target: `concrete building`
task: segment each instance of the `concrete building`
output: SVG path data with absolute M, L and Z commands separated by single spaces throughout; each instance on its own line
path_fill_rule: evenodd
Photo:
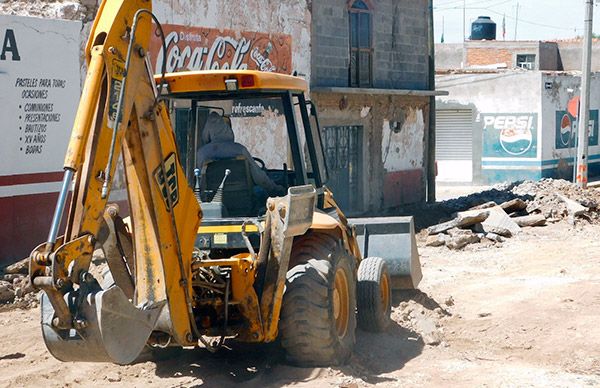
M 327 151 L 328 164 L 334 172 L 334 179 L 330 182 L 345 208 L 354 211 L 371 213 L 405 203 L 425 200 L 427 132 L 429 125 L 430 97 L 436 94 L 431 90 L 429 78 L 428 29 L 430 14 L 429 1 L 419 0 L 395 1 L 391 0 L 371 1 L 322 0 L 312 2 L 312 58 L 311 95 L 319 107 Z
M 250 57 L 253 50 L 268 51 L 271 62 L 265 69 L 289 74 L 295 72 L 309 81 L 312 99 L 319 107 L 331 178 L 330 182 L 342 207 L 350 213 L 373 213 L 405 203 L 423 201 L 426 191 L 427 161 L 427 140 L 431 95 L 429 46 L 430 0 L 395 1 L 391 0 L 328 0 L 313 2 L 306 0 L 254 0 L 234 2 L 202 0 L 154 0 L 154 10 L 171 38 L 167 54 L 169 70 L 216 68 L 263 68 Z M 28 26 L 39 23 L 40 18 L 50 19 L 58 32 L 71 22 L 72 35 L 65 38 L 73 52 L 71 56 L 54 57 L 74 78 L 70 83 L 72 94 L 61 99 L 65 107 L 61 123 L 47 133 L 48 145 L 43 156 L 43 167 L 24 162 L 8 164 L 7 160 L 19 160 L 19 140 L 0 156 L 7 170 L 0 172 L 0 213 L 4 227 L 0 229 L 0 262 L 23 258 L 38 243 L 45 239 L 61 179 L 62 161 L 68 140 L 81 86 L 85 73 L 83 51 L 98 5 L 97 0 L 76 0 L 65 2 L 45 0 L 0 2 L 0 34 L 4 34 L 10 22 L 32 32 L 25 38 L 58 53 L 58 43 L 52 34 L 36 32 Z M 23 53 L 32 64 L 48 60 L 34 45 L 23 45 Z M 1 124 L 0 128 L 6 136 L 19 139 L 17 126 Z M 113 200 L 122 199 L 123 180 L 116 178 Z M 156 41 L 151 52 L 154 67 L 161 67 Z M 16 73 L 0 79 L 14 85 Z M 18 121 L 18 110 L 11 109 L 6 114 Z M 4 71 L 6 62 L 0 61 L 0 71 Z
M 571 73 L 561 72 L 496 70 L 492 71 L 470 71 L 451 74 L 438 74 L 436 81 L 439 87 L 449 91 L 449 96 L 437 97 L 437 148 L 438 180 L 442 182 L 472 182 L 478 184 L 487 184 L 528 179 L 536 180 L 545 177 L 571 179 L 573 172 L 573 159 L 576 154 L 575 142 L 577 127 L 576 119 L 566 112 L 568 101 L 579 93 L 580 77 Z M 598 113 L 600 109 L 600 77 L 593 75 L 591 91 L 591 117 L 589 125 L 589 176 L 600 175 L 600 147 L 598 141 Z
M 487 68 L 522 68 L 530 70 L 565 71 L 581 71 L 582 48 L 583 42 L 579 39 L 573 40 L 547 41 L 503 41 L 497 40 L 467 41 L 463 43 L 443 43 L 435 45 L 436 69 L 441 70 Z M 592 47 L 592 72 L 600 71 L 600 39 L 594 39 Z
M 436 117 L 438 139 L 436 147 L 439 182 L 472 182 L 478 184 L 486 184 L 527 179 L 539 179 L 543 177 L 572 178 L 577 123 L 576 118 L 567 113 L 567 102 L 580 93 L 581 42 L 499 41 L 468 41 L 461 44 L 436 44 L 437 81 L 439 88 L 449 91 L 449 96 L 438 97 Z M 594 74 L 591 89 L 591 100 L 589 148 L 589 176 L 599 175 L 598 119 L 600 84 Z M 600 69 L 600 53 L 596 47 L 593 64 L 596 70 Z
M 557 42 L 527 41 L 468 41 L 463 43 L 451 44 L 436 44 L 436 68 L 440 70 L 486 68 L 503 68 L 507 69 L 520 68 L 531 70 L 550 70 L 554 71 L 563 70 L 561 58 Z

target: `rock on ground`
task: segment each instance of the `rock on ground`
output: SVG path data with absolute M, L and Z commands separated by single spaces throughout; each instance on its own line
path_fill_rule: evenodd
M 517 225 L 521 227 L 525 227 L 542 226 L 546 224 L 546 218 L 541 214 L 532 214 L 532 215 L 517 217 L 512 218 L 512 219 Z
M 13 301 L 15 297 L 15 293 L 13 287 L 11 283 L 6 281 L 0 280 L 0 303 L 8 303 Z
M 506 237 L 510 237 L 515 235 L 520 232 L 520 228 L 506 213 L 500 206 L 489 209 L 489 216 L 481 223 L 482 231 L 485 233 L 494 233 Z
M 476 234 L 469 230 L 455 229 L 449 230 L 450 237 L 446 243 L 446 245 L 448 248 L 456 250 L 461 249 L 470 244 L 476 243 L 480 241 L 480 237 Z
M 4 268 L 3 271 L 6 274 L 26 274 L 28 273 L 29 263 L 29 258 L 26 258 L 19 261 Z
M 489 210 L 471 210 L 457 213 L 455 218 L 453 220 L 429 227 L 427 232 L 431 235 L 438 234 L 449 230 L 453 228 L 460 228 L 470 226 L 481 222 L 485 220 L 489 215 Z

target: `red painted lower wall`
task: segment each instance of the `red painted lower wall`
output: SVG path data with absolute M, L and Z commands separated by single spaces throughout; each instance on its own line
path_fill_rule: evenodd
M 408 170 L 386 173 L 384 179 L 384 207 L 386 208 L 399 206 L 403 204 L 415 203 L 425 200 L 425 192 L 423 178 L 423 169 L 416 169 L 414 170 Z
M 7 265 L 29 256 L 32 250 L 38 245 L 46 241 L 58 196 L 58 192 L 0 198 L 0 267 Z M 120 208 L 120 215 L 125 218 L 129 213 L 128 201 L 117 201 Z M 63 218 L 60 234 L 64 231 L 70 203 L 70 195 Z
M 45 241 L 49 231 L 51 221 L 58 196 L 58 193 L 37 194 L 0 198 L 0 266 L 12 263 L 28 256 L 35 246 Z

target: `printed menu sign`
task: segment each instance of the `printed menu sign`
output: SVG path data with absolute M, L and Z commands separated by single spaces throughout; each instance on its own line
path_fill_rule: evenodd
M 62 165 L 79 99 L 80 82 L 79 40 L 81 24 L 76 22 L 43 19 L 15 16 L 0 16 L 0 117 L 0 130 L 3 135 L 0 144 L 0 176 L 14 175 L 58 171 L 62 170 Z

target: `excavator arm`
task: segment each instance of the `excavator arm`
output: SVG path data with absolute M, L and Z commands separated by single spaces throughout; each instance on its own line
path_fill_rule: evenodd
M 86 50 L 88 70 L 64 165 L 65 175 L 48 239 L 31 253 L 30 276 L 33 285 L 45 291 L 42 303 L 42 325 L 46 345 L 54 356 L 64 361 L 109 361 L 128 364 L 137 357 L 154 329 L 166 332 L 180 345 L 196 345 L 198 335 L 192 311 L 191 262 L 196 231 L 202 216 L 198 203 L 181 167 L 167 108 L 160 99 L 147 60 L 150 36 L 153 30 L 150 0 L 104 0 L 99 9 Z M 119 288 L 119 283 L 104 291 L 89 270 L 102 225 L 106 225 L 105 211 L 119 156 L 124 165 L 131 216 L 132 262 L 121 266 L 120 280 L 129 276 L 130 284 Z M 64 236 L 57 236 L 69 197 L 70 201 Z

